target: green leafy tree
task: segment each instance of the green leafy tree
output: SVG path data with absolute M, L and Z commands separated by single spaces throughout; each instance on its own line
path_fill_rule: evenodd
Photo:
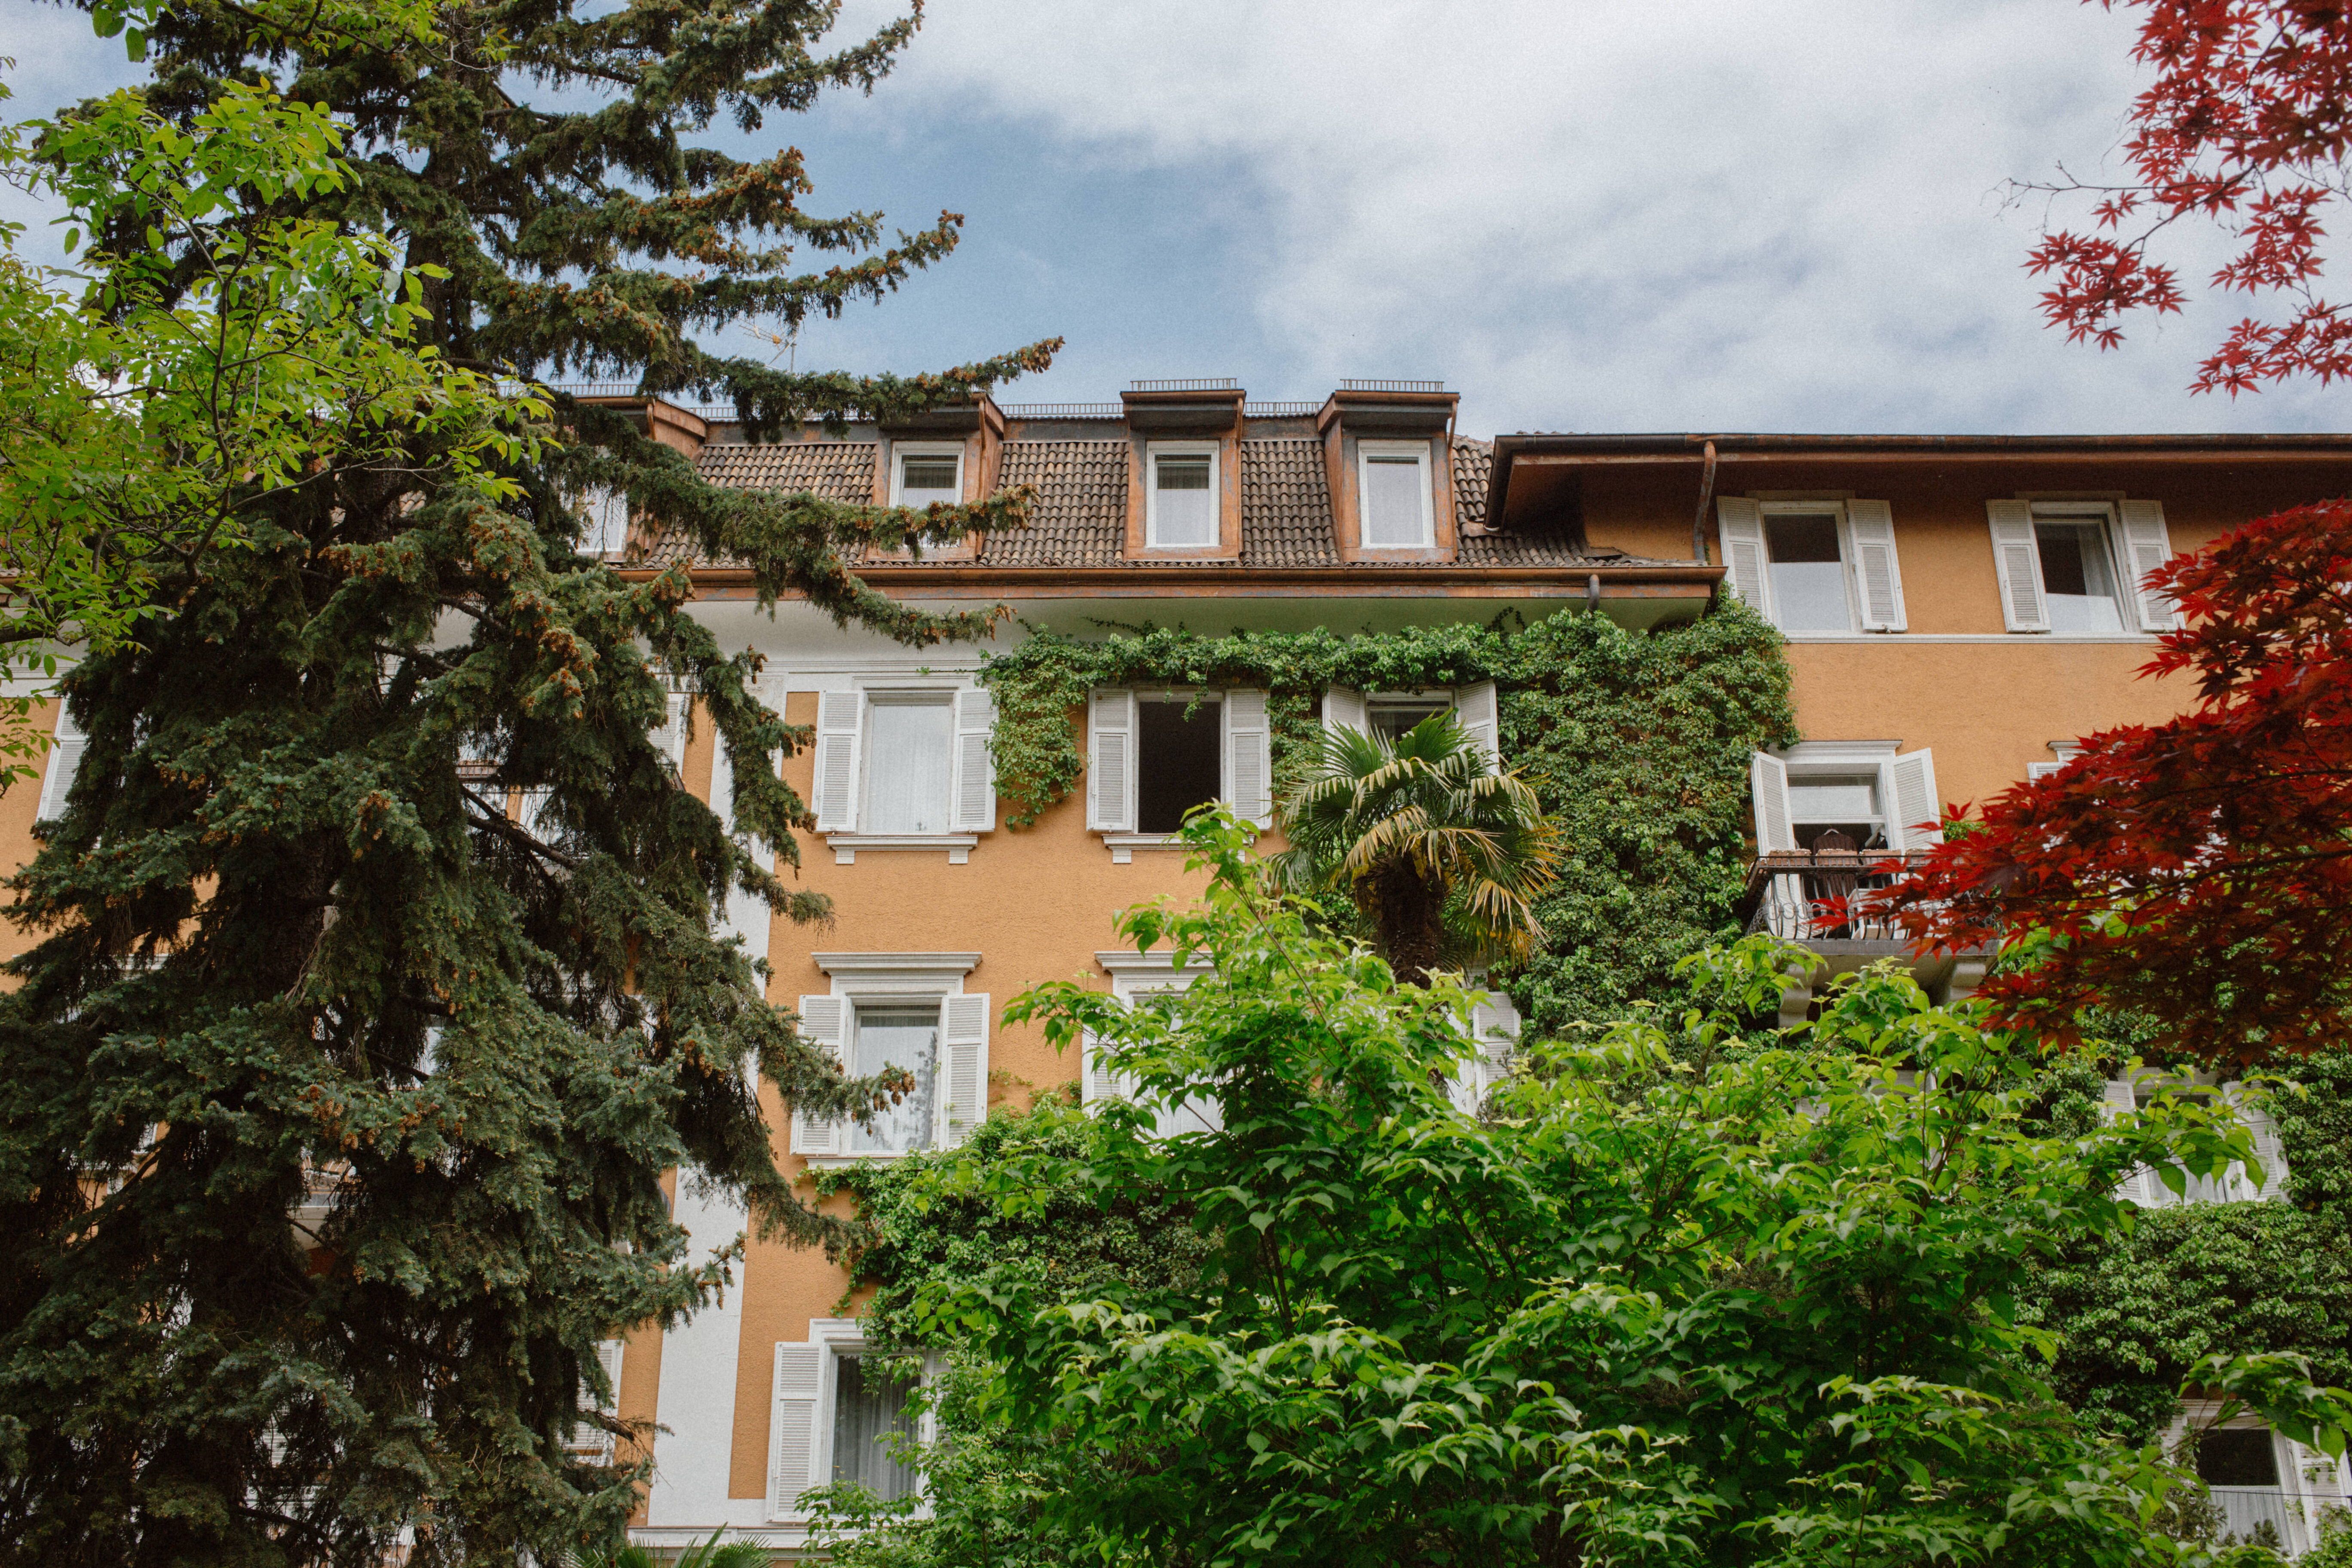
M 1131 1009 L 1071 984 L 1041 985 L 1012 1007 L 1067 1046 L 1087 1032 L 1140 1093 L 1103 1111 L 1104 1140 L 1084 1158 L 968 1165 L 954 1180 L 1007 1205 L 1081 1192 L 1106 1205 L 1159 1193 L 1185 1206 L 1209 1250 L 1194 1279 L 1127 1281 L 1071 1298 L 1011 1268 L 918 1292 L 926 1338 L 961 1344 L 992 1368 L 973 1412 L 1093 1463 L 1092 1483 L 1045 1499 L 1042 1521 L 1104 1552 L 1187 1562 L 2116 1563 L 2195 1559 L 2149 1521 L 2177 1479 L 2154 1452 L 2116 1451 L 2074 1423 L 2037 1369 L 2046 1336 L 2018 1321 L 2011 1304 L 2034 1259 L 2131 1222 L 2113 1189 L 2137 1164 L 2210 1173 L 2251 1152 L 2251 1137 L 2216 1107 L 2173 1097 L 2074 1137 L 2049 1135 L 2039 1053 L 1937 1007 L 1901 975 L 1878 971 L 1840 985 L 1810 1034 L 1772 1051 L 1733 1050 L 1744 1016 L 1778 994 L 1791 952 L 1759 938 L 1694 962 L 1701 987 L 1731 999 L 1668 1030 L 1636 1020 L 1590 1042 L 1546 1048 L 1490 1122 L 1461 1115 L 1435 1086 L 1464 1051 L 1468 994 L 1444 974 L 1411 987 L 1373 955 L 1319 936 L 1247 858 L 1244 831 L 1223 817 L 1195 819 L 1186 835 L 1214 879 L 1202 907 L 1130 910 L 1125 937 L 1215 964 L 1176 1005 Z M 1152 1106 L 1206 1095 L 1222 1103 L 1221 1131 L 1155 1138 Z M 2266 1372 L 2260 1399 L 2290 1405 L 2285 1373 Z
M 870 542 L 952 538 L 1019 520 L 1022 496 L 914 513 L 714 489 L 616 413 L 554 399 L 551 424 L 455 408 L 353 437 L 334 397 L 306 405 L 299 370 L 259 374 L 249 395 L 296 386 L 288 406 L 223 405 L 302 456 L 281 471 L 217 467 L 213 547 L 145 555 L 130 636 L 90 652 L 62 681 L 89 750 L 39 856 L 13 879 L 12 918 L 40 934 L 0 1008 L 0 1555 L 71 1563 L 377 1563 L 403 1531 L 412 1563 L 552 1561 L 613 1539 L 646 1471 L 587 1460 L 570 1440 L 603 1387 L 593 1342 L 624 1325 L 676 1323 L 725 1278 L 726 1258 L 689 1269 L 659 1181 L 673 1167 L 736 1197 L 761 1231 L 814 1244 L 843 1237 L 776 1170 L 754 1089 L 763 1080 L 821 1114 L 859 1114 L 898 1084 L 848 1080 L 798 1037 L 717 916 L 738 890 L 798 920 L 828 909 L 766 869 L 809 816 L 774 766 L 803 738 L 753 696 L 754 655 L 726 652 L 691 614 L 685 570 L 630 582 L 581 550 L 574 497 L 606 485 L 706 555 L 746 562 L 759 586 L 917 644 L 983 632 L 993 615 L 932 616 L 888 601 L 848 568 Z M 146 117 L 85 105 L 45 144 L 63 183 L 84 159 L 159 175 L 211 155 L 226 171 L 167 227 L 134 204 L 88 212 L 94 249 L 81 258 L 108 322 L 202 308 L 214 258 L 310 246 L 332 287 L 285 286 L 345 348 L 362 321 L 336 302 L 376 298 L 391 380 L 582 372 L 722 389 L 768 426 L 803 412 L 910 414 L 1044 361 L 1044 348 L 931 377 L 790 376 L 702 353 L 687 332 L 873 299 L 949 247 L 953 226 L 878 250 L 879 218 L 810 219 L 796 154 L 748 166 L 689 144 L 709 121 L 804 107 L 824 85 L 872 83 L 907 29 L 833 56 L 816 50 L 829 5 L 527 6 L 376 7 L 194 4 L 99 18 L 135 33 L 156 69 Z M 733 769 L 732 800 L 717 812 L 688 793 L 656 733 L 683 689 Z M 289 135 L 240 168 L 204 138 L 266 121 Z M 805 275 L 786 266 L 793 247 L 873 254 Z
M 1491 952 L 1521 957 L 1544 939 L 1534 904 L 1553 884 L 1560 850 L 1557 834 L 1532 788 L 1512 772 L 1497 770 L 1450 713 L 1425 719 L 1394 740 L 1344 726 L 1328 731 L 1305 777 L 1283 805 L 1280 822 L 1292 847 L 1285 861 L 1295 882 L 1335 886 L 1349 896 L 1372 924 L 1378 951 L 1410 983 L 1423 984 L 1444 959 Z

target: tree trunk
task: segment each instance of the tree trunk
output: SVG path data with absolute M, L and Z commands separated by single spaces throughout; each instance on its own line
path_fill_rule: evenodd
M 1442 952 L 1441 899 L 1436 889 L 1407 862 L 1400 860 L 1384 867 L 1375 877 L 1375 919 L 1381 951 L 1402 984 L 1425 987 Z

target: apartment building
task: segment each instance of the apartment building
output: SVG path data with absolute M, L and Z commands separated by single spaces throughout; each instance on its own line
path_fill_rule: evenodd
M 2079 735 L 2170 715 L 2189 693 L 2134 677 L 2174 609 L 2139 585 L 2147 570 L 2252 518 L 2352 487 L 2352 437 L 1464 436 L 1454 394 L 1421 382 L 1347 383 L 1319 403 L 1255 404 L 1231 382 L 1139 382 L 1115 404 L 967 405 L 897 426 L 748 444 L 727 413 L 641 403 L 647 427 L 719 483 L 886 505 L 969 500 L 1025 483 L 1041 498 L 1028 529 L 859 564 L 887 593 L 939 609 L 1013 606 L 996 649 L 1044 629 L 1087 637 L 1108 625 L 1365 631 L 1580 612 L 1648 629 L 1703 616 L 1720 594 L 1752 604 L 1784 634 L 1803 740 L 1753 762 L 1756 926 L 1808 942 L 1839 970 L 1904 951 L 1886 931 L 1818 921 L 1815 900 L 1858 885 L 1867 863 L 1918 847 L 1942 802 L 1980 800 L 2063 761 Z M 908 649 L 793 603 L 760 612 L 746 571 L 694 561 L 699 607 L 723 645 L 765 655 L 764 697 L 817 739 L 783 771 L 816 814 L 799 880 L 835 900 L 831 928 L 795 928 L 739 896 L 728 920 L 774 973 L 771 992 L 859 1074 L 906 1065 L 927 1089 L 871 1127 L 811 1121 L 769 1103 L 779 1151 L 795 1169 L 882 1158 L 956 1142 L 992 1104 L 1076 1080 L 1089 1098 L 1117 1086 L 1001 1016 L 1009 999 L 1038 980 L 1080 976 L 1123 997 L 1189 983 L 1191 973 L 1112 946 L 1112 917 L 1129 904 L 1192 890 L 1170 835 L 1191 806 L 1215 798 L 1264 825 L 1275 813 L 1265 692 L 1109 689 L 1087 700 L 1084 785 L 1022 831 L 1005 826 L 992 784 L 982 647 Z M 623 1415 L 661 1424 L 637 1539 L 669 1548 L 724 1528 L 790 1549 L 805 1542 L 804 1488 L 858 1479 L 887 1495 L 914 1484 L 882 1448 L 894 1392 L 864 1371 L 859 1321 L 838 1310 L 848 1281 L 818 1254 L 753 1241 L 726 1299 L 670 1334 L 641 1333 L 609 1349 Z M 2289 1545 L 2306 1544 L 2312 1510 L 2346 1491 L 2346 1475 L 2264 1430 L 2232 1447 L 2233 1523 L 2273 1517 Z M 1324 693 L 1324 721 L 1391 730 L 1447 706 L 1507 763 L 1492 685 L 1434 691 Z M 667 738 L 688 786 L 725 809 L 729 767 L 681 697 Z M 705 1250 L 732 1242 L 743 1218 L 686 1183 L 676 1184 L 676 1214 Z M 1964 955 L 1917 965 L 1931 993 L 1964 995 L 1982 969 Z M 37 802 L 25 790 L 0 799 L 0 826 L 25 854 Z M 77 755 L 67 736 L 37 806 L 52 810 Z M 628 571 L 674 565 L 673 544 L 639 538 Z M 2240 1173 L 2191 1198 L 2258 1197 Z M 1506 1043 L 1515 1020 L 1501 1004 L 1478 1026 Z

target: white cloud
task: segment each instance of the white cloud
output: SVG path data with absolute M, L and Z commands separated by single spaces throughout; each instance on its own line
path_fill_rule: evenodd
M 944 0 L 883 93 L 933 118 L 991 120 L 1097 163 L 1254 181 L 1266 197 L 1244 302 L 1290 395 L 1306 395 L 1344 375 L 1444 375 L 1465 394 L 1465 428 L 2087 429 L 2305 426 L 2338 419 L 2328 395 L 2295 388 L 2238 403 L 2185 395 L 2194 363 L 2242 308 L 2231 302 L 2138 330 L 2126 352 L 2102 355 L 2042 329 L 2022 262 L 2038 215 L 2001 209 L 2004 181 L 2098 167 L 2117 142 L 2135 83 L 2130 16 L 2060 0 L 1653 4 L 1507 0 L 1347 0 L 1344 4 L 1036 0 L 1015 5 Z M 2210 267 L 2210 246 L 2183 269 L 2193 279 Z

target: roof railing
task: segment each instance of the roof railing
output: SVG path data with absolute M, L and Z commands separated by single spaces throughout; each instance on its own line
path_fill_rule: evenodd
M 1190 378 L 1174 379 L 1137 380 L 1130 383 L 1129 392 L 1240 391 L 1238 381 L 1233 378 Z
M 1395 380 L 1353 379 L 1340 381 L 1339 390 L 1359 392 L 1441 393 L 1444 390 L 1444 380 Z
M 999 405 L 1001 412 L 1009 417 L 1023 418 L 1120 418 L 1125 411 L 1123 404 L 1039 403 Z
M 1272 403 L 1249 403 L 1244 405 L 1244 416 L 1252 418 L 1270 418 L 1304 416 L 1316 415 L 1322 405 L 1313 402 L 1276 402 Z

